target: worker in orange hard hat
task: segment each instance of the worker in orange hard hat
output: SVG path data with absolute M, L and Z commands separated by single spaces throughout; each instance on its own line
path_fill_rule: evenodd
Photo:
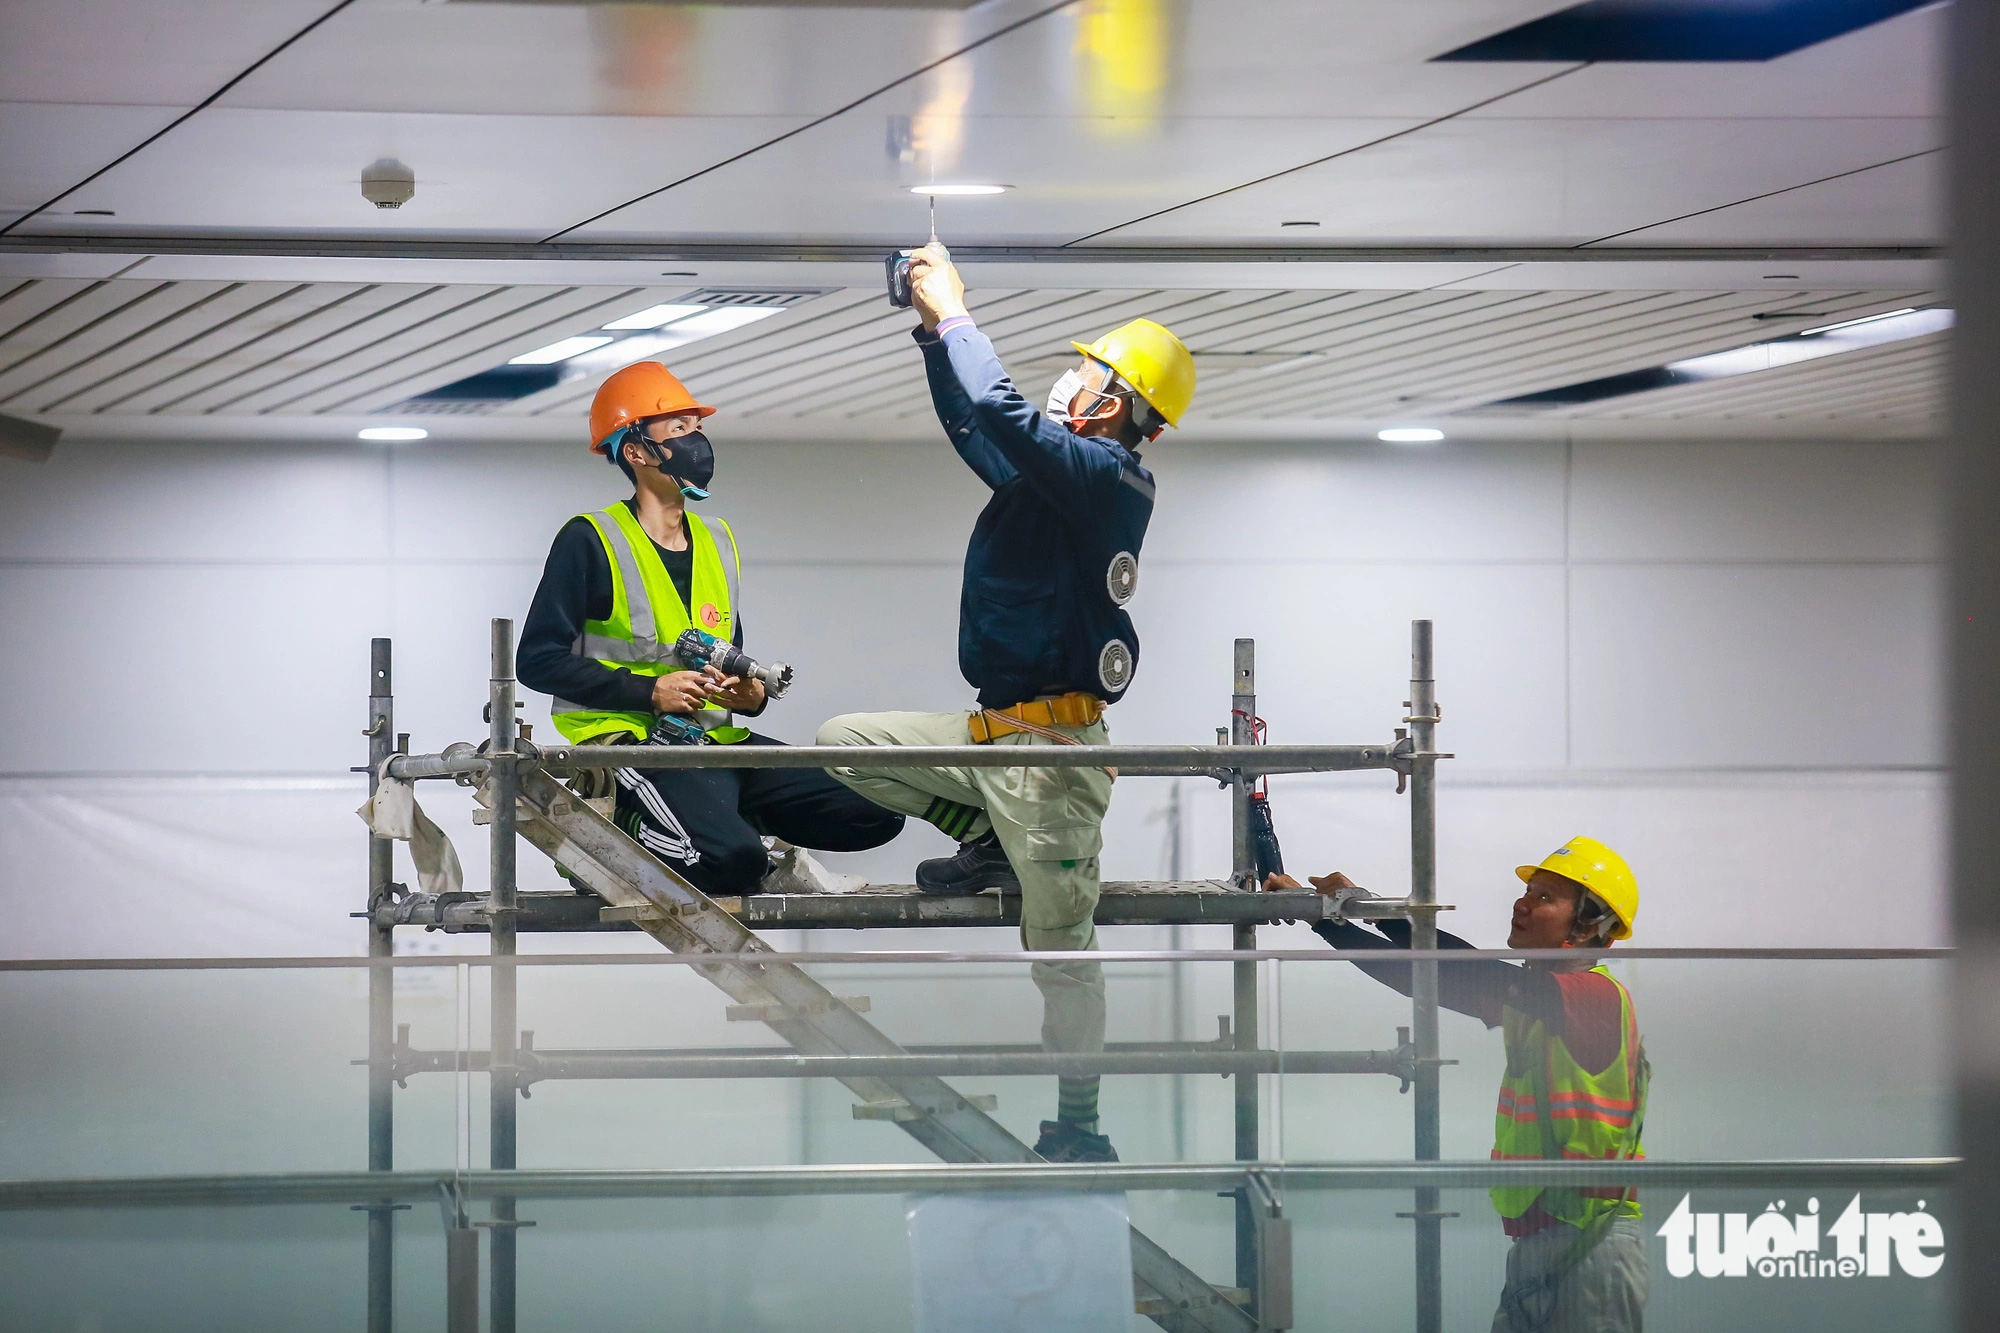
M 720 644 L 743 648 L 741 563 L 734 531 L 724 519 L 690 513 L 689 502 L 707 500 L 715 469 L 714 450 L 700 426 L 717 409 L 701 404 L 664 365 L 644 360 L 607 378 L 591 403 L 589 449 L 608 458 L 633 485 L 631 498 L 572 518 L 557 535 L 523 629 L 516 662 L 522 683 L 553 696 L 553 721 L 570 744 L 637 744 L 657 737 L 722 744 L 778 745 L 737 722 L 761 715 L 770 701 L 767 684 L 754 676 L 725 674 L 711 660 Z M 578 789 L 605 802 L 622 829 L 692 884 L 710 894 L 841 891 L 861 886 L 856 877 L 831 873 L 801 849 L 856 851 L 877 847 L 900 833 L 904 819 L 849 790 L 819 769 L 700 769 L 588 774 Z M 709 650 L 690 660 L 682 636 L 696 630 L 709 637 Z
M 1524 888 L 1511 910 L 1509 949 L 1579 952 L 1520 963 L 1478 958 L 1439 966 L 1438 1003 L 1502 1029 L 1507 1061 L 1496 1113 L 1495 1159 L 1621 1159 L 1642 1157 L 1641 1137 L 1651 1074 L 1630 995 L 1594 954 L 1631 935 L 1640 904 L 1636 877 L 1620 854 L 1593 838 L 1577 836 L 1536 864 L 1515 867 Z M 1529 1182 L 1490 1191 L 1506 1233 L 1513 1241 L 1492 1333 L 1638 1333 L 1649 1289 L 1650 1267 L 1635 1189 L 1545 1186 Z M 1310 880 L 1332 902 L 1314 931 L 1341 951 L 1409 948 L 1412 929 L 1406 916 L 1375 919 L 1378 935 L 1347 919 L 1367 917 L 1371 895 L 1338 872 Z M 1364 972 L 1405 994 L 1411 993 L 1410 964 L 1356 960 Z M 1266 889 L 1297 889 L 1297 881 L 1280 873 L 1267 878 Z M 1440 949 L 1472 948 L 1465 941 L 1439 931 Z

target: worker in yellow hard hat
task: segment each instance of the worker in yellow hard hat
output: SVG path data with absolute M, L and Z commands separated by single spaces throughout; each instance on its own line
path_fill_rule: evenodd
M 1595 838 L 1575 837 L 1537 864 L 1515 868 L 1524 890 L 1514 903 L 1507 944 L 1510 949 L 1579 951 L 1573 956 L 1528 961 L 1470 960 L 1439 967 L 1439 1004 L 1503 1029 L 1507 1062 L 1496 1113 L 1495 1159 L 1618 1159 L 1643 1157 L 1641 1139 L 1650 1073 L 1630 994 L 1593 955 L 1631 936 L 1640 903 L 1636 879 L 1623 857 Z M 1637 1333 L 1649 1289 L 1650 1271 L 1635 1189 L 1548 1187 L 1529 1184 L 1490 1191 L 1512 1245 L 1493 1333 Z M 1378 935 L 1338 916 L 1349 899 L 1371 897 L 1338 872 L 1310 880 L 1317 890 L 1334 898 L 1336 918 L 1314 924 L 1315 932 L 1342 951 L 1409 948 L 1409 921 L 1381 919 Z M 1366 973 L 1409 995 L 1410 965 L 1356 960 Z M 1267 889 L 1297 889 L 1297 882 L 1280 873 L 1266 880 Z M 1439 948 L 1471 948 L 1465 941 L 1439 931 Z
M 959 663 L 979 705 L 971 711 L 854 715 L 833 719 L 820 730 L 821 745 L 1106 744 L 1105 710 L 1129 690 L 1138 662 L 1138 637 L 1127 609 L 1137 588 L 1141 547 L 1152 512 L 1156 484 L 1139 451 L 1188 410 L 1196 374 L 1189 350 L 1167 329 L 1141 318 L 1076 348 L 1082 358 L 1039 406 L 1019 393 L 965 305 L 963 284 L 943 248 L 932 244 L 911 259 L 912 296 L 933 403 L 948 440 L 991 493 L 968 544 L 960 604 Z M 929 894 L 971 894 L 989 890 L 1020 893 L 1023 944 L 1030 950 L 1094 950 L 1102 824 L 1113 776 L 1102 768 L 960 768 L 884 770 L 833 769 L 836 778 L 891 810 L 926 820 L 961 843 L 956 854 L 920 863 L 914 879 Z M 1104 1037 L 1104 980 L 1096 963 L 1037 963 L 1032 974 L 1044 997 L 1044 1044 L 1062 1052 L 1101 1051 Z M 1045 1121 L 1035 1151 L 1051 1161 L 1116 1161 L 1098 1121 L 1098 1079 L 1062 1078 L 1055 1121 Z

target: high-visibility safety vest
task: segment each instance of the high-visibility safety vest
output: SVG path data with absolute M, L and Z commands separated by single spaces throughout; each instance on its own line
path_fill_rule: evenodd
M 683 631 L 696 626 L 726 641 L 732 638 L 740 611 L 740 557 L 732 531 L 726 521 L 685 515 L 693 553 L 690 605 L 684 604 L 652 541 L 628 506 L 621 503 L 581 516 L 591 523 L 605 547 L 612 578 L 612 605 L 609 619 L 587 621 L 571 651 L 609 666 L 652 678 L 683 668 L 673 655 L 675 642 Z M 557 698 L 552 709 L 556 729 L 573 745 L 622 732 L 642 739 L 650 733 L 654 713 L 594 710 Z M 708 728 L 711 739 L 725 743 L 742 740 L 750 734 L 743 728 L 721 725 Z M 704 710 L 717 722 L 728 722 L 727 712 L 709 704 Z
M 1619 994 L 1620 1048 L 1616 1058 L 1600 1073 L 1592 1074 L 1577 1063 L 1562 1040 L 1549 1035 L 1542 1021 L 1508 1007 L 1503 1010 L 1503 1034 L 1508 1066 L 1499 1092 L 1493 1158 L 1542 1160 L 1643 1158 L 1640 1141 L 1650 1072 L 1628 992 L 1602 965 L 1591 970 L 1612 980 Z M 1615 1217 L 1639 1217 L 1636 1189 L 1625 1187 L 1560 1188 L 1530 1185 L 1493 1188 L 1491 1198 L 1503 1218 L 1520 1218 L 1538 1201 L 1551 1216 L 1586 1229 Z

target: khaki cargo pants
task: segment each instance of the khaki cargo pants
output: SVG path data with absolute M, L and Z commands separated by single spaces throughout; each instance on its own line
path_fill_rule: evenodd
M 829 769 L 838 781 L 890 810 L 922 819 L 936 797 L 985 811 L 967 834 L 979 837 L 990 824 L 1022 885 L 1022 941 L 1026 950 L 1096 950 L 1094 918 L 1100 887 L 1101 826 L 1111 793 L 1112 777 L 1102 768 L 957 768 Z M 1030 971 L 1044 998 L 1043 1045 L 1051 1051 L 1094 1052 L 1104 1049 L 1105 989 L 1101 965 L 1094 963 L 1036 964 Z M 893 712 L 837 716 L 820 728 L 820 745 L 969 746 L 968 713 Z M 1061 728 L 1086 745 L 1108 742 L 1102 721 L 1088 728 Z M 1055 743 L 1030 733 L 1015 733 L 993 741 L 998 746 Z

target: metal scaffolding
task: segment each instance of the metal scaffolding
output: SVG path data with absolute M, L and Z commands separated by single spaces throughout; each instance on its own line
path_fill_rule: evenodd
M 1234 1158 L 1260 1163 L 1260 1073 L 1364 1073 L 1394 1076 L 1414 1091 L 1414 1160 L 1439 1160 L 1437 961 L 1414 955 L 1412 1024 L 1385 1050 L 1280 1052 L 1262 1047 L 1255 959 L 1233 958 L 1232 1007 L 1213 1042 L 1109 1043 L 1101 1054 L 1056 1053 L 1029 1046 L 898 1046 L 751 930 L 1018 925 L 1018 897 L 933 898 L 902 887 L 850 895 L 707 897 L 644 851 L 555 779 L 587 769 L 715 767 L 1115 767 L 1121 776 L 1204 776 L 1230 789 L 1233 861 L 1229 880 L 1106 884 L 1096 920 L 1101 924 L 1229 924 L 1235 953 L 1254 951 L 1259 923 L 1408 918 L 1416 950 L 1435 950 L 1435 765 L 1437 760 L 1431 621 L 1413 621 L 1409 710 L 1389 741 L 1368 746 L 1257 745 L 1254 641 L 1235 641 L 1228 743 L 1214 746 L 893 747 L 893 757 L 872 758 L 867 747 L 574 746 L 538 749 L 517 728 L 512 621 L 493 621 L 486 743 L 415 755 L 394 731 L 390 640 L 371 644 L 368 781 L 452 778 L 475 790 L 489 825 L 489 893 L 417 894 L 394 882 L 390 840 L 370 835 L 367 913 L 369 944 L 368 1167 L 385 1185 L 368 1203 L 369 1333 L 389 1333 L 392 1324 L 394 1219 L 408 1193 L 393 1165 L 393 1089 L 412 1074 L 474 1070 L 488 1074 L 491 1181 L 525 1178 L 517 1169 L 517 1098 L 542 1079 L 831 1077 L 861 1095 L 856 1117 L 893 1121 L 949 1164 L 1005 1164 L 1013 1172 L 1041 1159 L 942 1079 L 981 1075 L 1234 1074 Z M 795 1049 L 538 1050 L 519 1026 L 515 956 L 520 931 L 644 930 L 676 953 L 716 957 L 693 968 L 735 1000 L 731 1016 L 763 1021 Z M 1260 892 L 1251 823 L 1253 787 L 1267 773 L 1391 771 L 1411 800 L 1412 881 L 1407 897 L 1331 901 L 1319 892 Z M 1210 1285 L 1133 1229 L 1137 1308 L 1168 1330 L 1248 1330 L 1290 1328 L 1290 1223 L 1263 1173 L 1245 1164 L 1228 1177 L 1236 1217 L 1234 1288 Z M 418 1051 L 394 1020 L 393 933 L 405 926 L 489 934 L 490 1032 L 486 1051 Z M 517 1197 L 501 1188 L 483 1192 L 491 1217 L 474 1224 L 466 1191 L 443 1190 L 449 1330 L 477 1333 L 479 1230 L 490 1231 L 487 1294 L 493 1333 L 515 1329 Z M 1413 1175 L 1417 1329 L 1434 1333 L 1442 1324 L 1438 1177 Z M 519 893 L 515 853 L 523 837 L 597 895 Z

